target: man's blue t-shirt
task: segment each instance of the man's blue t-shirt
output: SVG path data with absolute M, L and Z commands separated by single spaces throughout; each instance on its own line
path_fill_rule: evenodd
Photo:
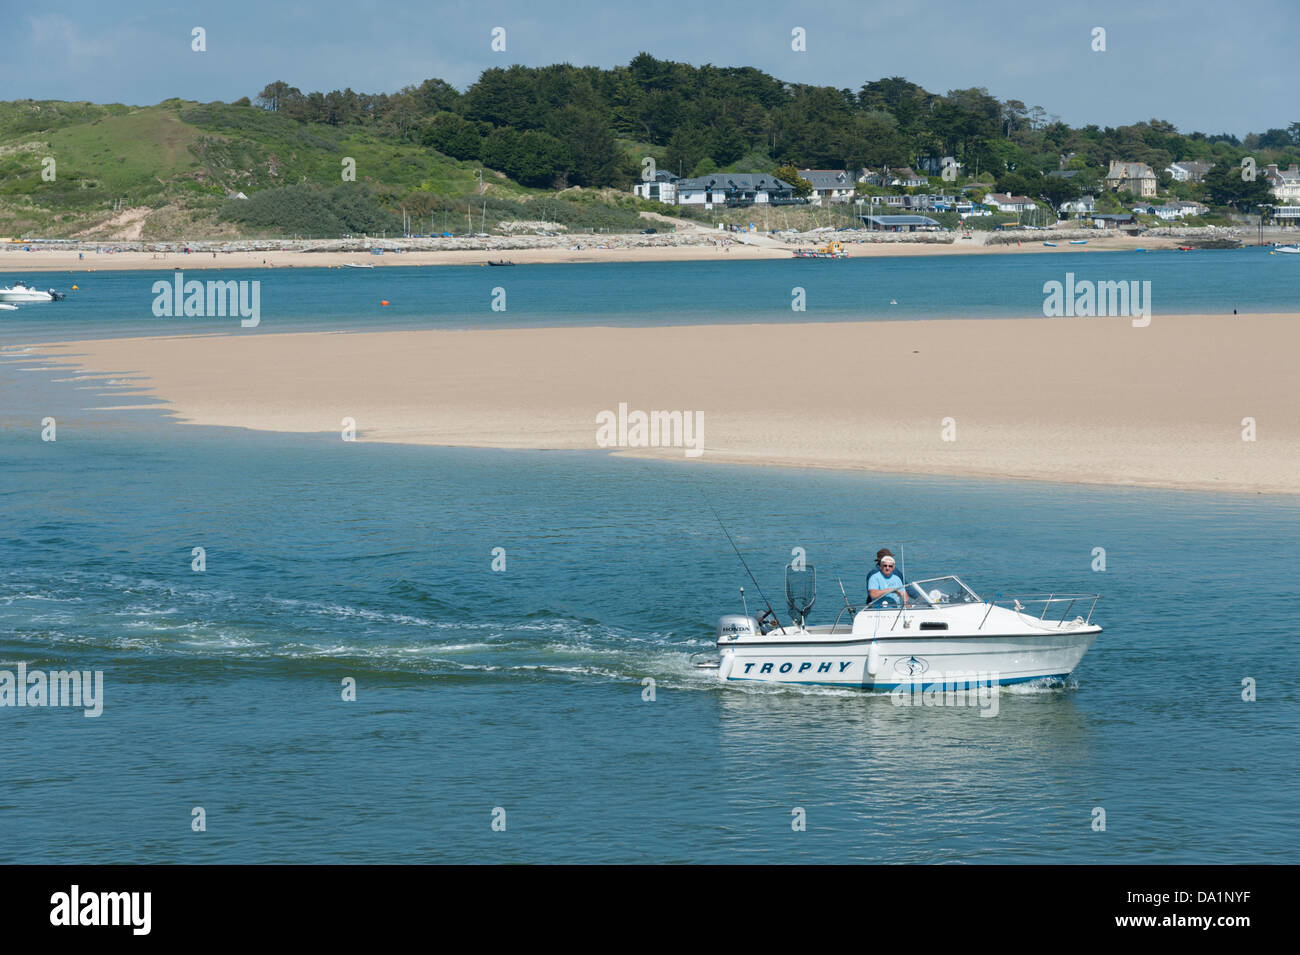
M 903 587 L 904 583 L 900 576 L 896 574 L 886 577 L 882 571 L 878 570 L 869 577 L 868 584 L 868 590 L 886 590 Z M 881 598 L 874 606 L 887 606 L 898 607 L 901 603 L 900 594 L 892 593 Z

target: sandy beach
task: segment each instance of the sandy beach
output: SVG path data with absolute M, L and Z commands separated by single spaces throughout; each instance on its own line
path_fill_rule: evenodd
M 273 334 L 105 340 L 43 345 L 34 354 L 69 367 L 71 374 L 129 379 L 185 422 L 275 431 L 340 434 L 344 417 L 356 420 L 357 440 L 502 448 L 597 449 L 597 415 L 620 409 L 685 411 L 702 424 L 702 455 L 693 459 L 682 447 L 624 448 L 620 453 L 693 460 L 1251 492 L 1300 493 L 1300 418 L 1295 409 L 1293 357 L 1300 344 L 1296 315 L 1157 316 L 1147 328 L 1134 328 L 1128 319 L 961 320 L 873 323 Z M 135 398 L 125 393 L 117 406 L 129 409 Z
M 1043 246 L 1043 236 L 1028 236 L 1008 244 L 988 243 L 993 233 L 973 233 L 972 238 L 941 241 L 897 235 L 846 238 L 843 234 L 825 235 L 789 242 L 762 234 L 748 236 L 703 229 L 687 234 L 669 234 L 656 237 L 626 236 L 570 236 L 529 247 L 517 247 L 524 239 L 495 238 L 466 243 L 478 248 L 436 248 L 438 240 L 373 240 L 389 250 L 378 256 L 366 251 L 292 248 L 257 251 L 217 249 L 190 252 L 126 250 L 118 251 L 73 250 L 44 245 L 27 252 L 19 245 L 0 245 L 0 274 L 19 278 L 26 273 L 142 270 L 342 267 L 351 264 L 373 265 L 377 268 L 402 266 L 484 265 L 489 260 L 506 259 L 518 265 L 605 262 L 671 262 L 704 260 L 789 259 L 796 248 L 813 248 L 833 237 L 843 241 L 850 257 L 992 254 L 1047 254 L 1176 248 L 1184 238 L 1148 235 L 1136 237 L 1093 230 L 1077 230 L 1069 236 L 1087 239 L 1087 246 L 1070 246 L 1062 239 L 1057 247 Z M 115 248 L 113 242 L 104 242 L 104 250 Z

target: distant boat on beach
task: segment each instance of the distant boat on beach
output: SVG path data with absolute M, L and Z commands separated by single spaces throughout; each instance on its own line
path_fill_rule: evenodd
M 839 241 L 832 241 L 826 245 L 812 250 L 796 249 L 793 253 L 795 257 L 836 259 L 849 257 Z
M 1058 247 L 1058 243 L 1045 241 L 1042 244 L 1047 247 Z
M 376 267 L 373 263 L 366 263 L 362 264 L 354 263 L 345 263 L 343 267 L 358 269 L 372 269 Z
M 1088 240 L 1070 240 L 1069 243 L 1071 245 L 1082 245 L 1087 244 Z

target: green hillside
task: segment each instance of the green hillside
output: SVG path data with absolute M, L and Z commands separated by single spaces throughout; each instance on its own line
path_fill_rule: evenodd
M 476 224 L 486 202 L 489 224 L 505 218 L 540 218 L 573 224 L 587 216 L 596 225 L 629 227 L 637 222 L 634 209 L 596 209 L 593 204 L 559 200 L 549 191 L 525 188 L 492 170 L 483 170 L 483 190 L 479 189 L 480 162 L 452 159 L 426 146 L 405 142 L 363 128 L 303 123 L 255 106 L 173 100 L 143 108 L 48 101 L 0 102 L 0 235 L 64 237 L 88 231 L 91 236 L 151 239 L 222 236 L 311 234 L 316 232 L 401 230 L 403 207 L 423 233 L 449 219 L 454 231 L 465 231 L 467 205 L 472 203 Z M 347 206 L 317 217 L 313 210 L 330 204 L 332 197 L 343 197 Z M 54 181 L 42 178 L 45 156 L 56 160 Z M 344 181 L 344 159 L 355 160 L 355 181 Z M 297 216 L 279 215 L 292 198 Z M 250 200 L 226 200 L 231 192 L 244 192 Z

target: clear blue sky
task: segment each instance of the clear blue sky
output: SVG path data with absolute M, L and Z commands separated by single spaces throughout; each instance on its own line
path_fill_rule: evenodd
M 812 4 L 715 2 L 484 2 L 370 2 L 366 0 L 170 2 L 134 0 L 118 3 L 5 0 L 6 53 L 0 73 L 0 99 L 45 98 L 150 104 L 172 97 L 209 101 L 256 95 L 267 82 L 280 78 L 303 90 L 391 91 L 437 76 L 463 89 L 489 66 L 562 62 L 607 67 L 628 62 L 638 51 L 695 64 L 752 65 L 788 81 L 854 88 L 882 76 L 902 75 L 934 92 L 982 85 L 999 99 L 1016 98 L 1074 124 L 1120 125 L 1152 118 L 1168 119 L 1184 131 L 1247 133 L 1300 121 L 1300 105 L 1294 95 L 1296 42 L 1300 39 L 1300 0 L 1261 0 L 1252 4 L 1205 0 L 984 2 L 827 0 Z M 207 53 L 190 51 L 191 29 L 199 25 L 207 30 Z M 491 29 L 506 28 L 507 52 L 490 50 Z M 807 53 L 791 51 L 791 29 L 807 30 Z M 1091 51 L 1093 27 L 1105 27 L 1107 52 Z

